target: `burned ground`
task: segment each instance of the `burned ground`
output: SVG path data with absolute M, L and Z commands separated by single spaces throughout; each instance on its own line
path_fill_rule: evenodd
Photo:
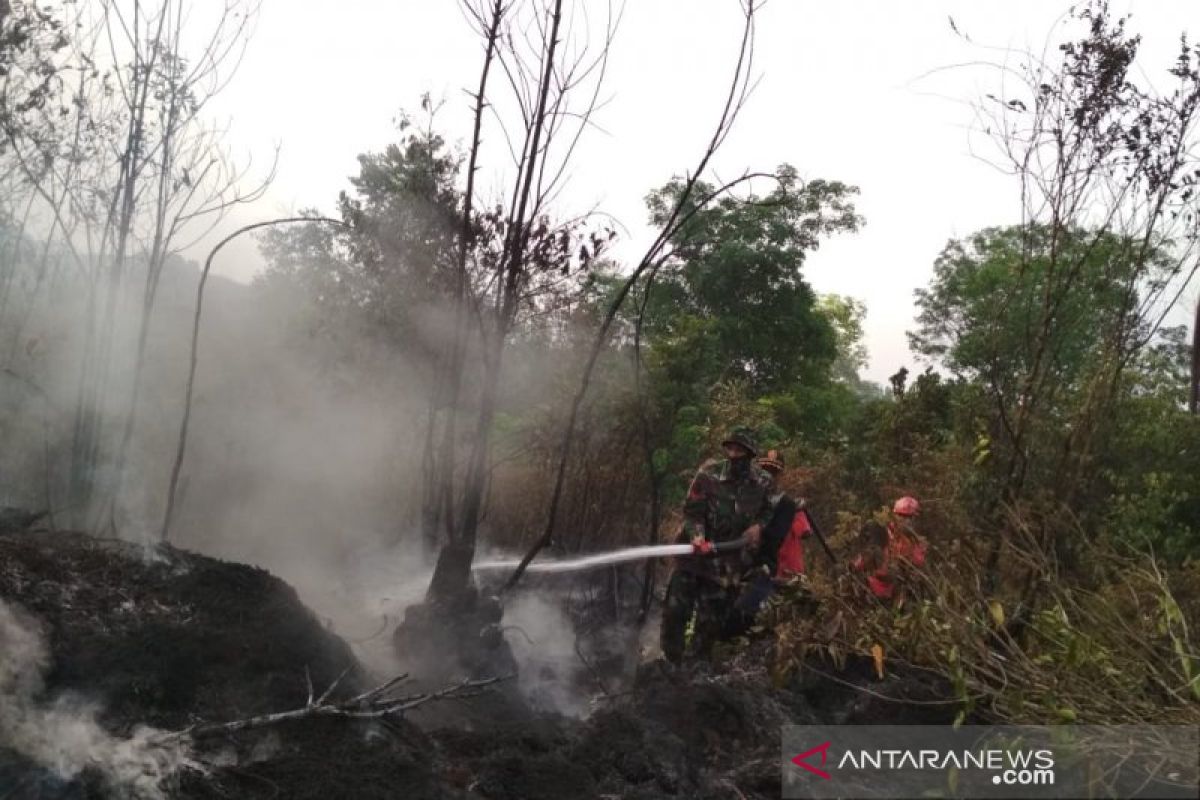
M 204 742 L 198 755 L 208 772 L 183 771 L 163 789 L 166 796 L 196 798 L 384 798 L 777 797 L 780 791 L 779 730 L 783 724 L 822 721 L 904 721 L 904 709 L 868 701 L 852 687 L 815 682 L 775 688 L 762 670 L 737 666 L 674 672 L 651 663 L 640 668 L 635 684 L 596 698 L 593 712 L 582 720 L 529 711 L 511 690 L 447 703 L 447 714 L 372 722 L 331 719 L 302 720 Z M 142 724 L 166 730 L 301 707 L 306 701 L 306 667 L 318 692 L 349 667 L 337 693 L 345 697 L 379 680 L 358 663 L 346 643 L 325 629 L 287 584 L 263 570 L 163 547 L 144 547 L 68 533 L 29 530 L 23 523 L 0 533 L 0 599 L 38 620 L 51 650 L 42 701 L 73 695 L 99 705 L 103 727 L 120 737 Z M 89 769 L 72 781 L 61 781 L 11 750 L 0 750 L 0 798 L 106 797 L 115 791 Z

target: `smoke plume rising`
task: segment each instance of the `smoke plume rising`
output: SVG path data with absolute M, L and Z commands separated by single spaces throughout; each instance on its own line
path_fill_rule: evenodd
M 14 750 L 63 782 L 75 779 L 88 769 L 98 771 L 115 796 L 152 799 L 161 797 L 162 782 L 185 766 L 194 766 L 180 742 L 156 741 L 163 732 L 140 725 L 127 739 L 111 735 L 96 722 L 99 708 L 77 697 L 62 695 L 52 698 L 43 698 L 43 676 L 50 665 L 49 650 L 36 620 L 0 600 L 0 720 L 0 745 Z

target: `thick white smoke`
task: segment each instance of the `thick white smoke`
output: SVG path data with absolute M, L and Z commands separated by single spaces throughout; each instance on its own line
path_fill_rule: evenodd
M 127 738 L 112 736 L 97 723 L 98 708 L 76 697 L 65 695 L 43 700 L 43 676 L 49 665 L 49 650 L 36 620 L 0 600 L 0 745 L 15 751 L 63 781 L 70 781 L 89 767 L 100 772 L 114 796 L 151 799 L 162 797 L 162 782 L 185 766 L 195 767 L 182 744 L 176 740 L 159 740 L 163 732 L 149 727 L 139 727 Z

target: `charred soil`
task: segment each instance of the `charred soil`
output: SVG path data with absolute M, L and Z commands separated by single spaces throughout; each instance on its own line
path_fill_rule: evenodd
M 514 703 L 512 693 L 449 702 L 472 705 L 472 714 L 423 729 L 408 720 L 306 719 L 202 741 L 195 756 L 205 771 L 184 770 L 162 787 L 164 796 L 186 798 L 454 798 L 673 797 L 740 798 L 780 796 L 779 738 L 781 725 L 839 721 L 906 722 L 912 707 L 876 702 L 854 688 L 871 677 L 850 673 L 835 684 L 810 675 L 805 682 L 776 688 L 763 670 L 734 664 L 716 669 L 668 669 L 656 664 L 643 665 L 633 685 L 596 699 L 592 713 L 582 720 L 532 712 Z M 348 669 L 336 692 L 347 697 L 379 681 L 358 663 L 347 644 L 324 628 L 287 584 L 263 570 L 181 551 L 11 525 L 0 533 L 0 599 L 38 621 L 51 651 L 41 700 L 78 696 L 101 707 L 100 723 L 113 735 L 126 736 L 139 724 L 170 730 L 302 707 L 307 699 L 305 669 L 318 693 Z M 0 743 L 0 798 L 107 797 L 116 792 L 88 770 L 68 781 Z M 927 697 L 943 687 L 921 687 Z

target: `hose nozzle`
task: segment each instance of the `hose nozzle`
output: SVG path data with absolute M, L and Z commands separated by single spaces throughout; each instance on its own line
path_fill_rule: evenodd
M 740 549 L 744 547 L 748 544 L 747 536 L 743 536 L 736 539 L 718 542 L 714 542 L 704 539 L 697 543 L 693 543 L 693 556 L 709 556 Z

